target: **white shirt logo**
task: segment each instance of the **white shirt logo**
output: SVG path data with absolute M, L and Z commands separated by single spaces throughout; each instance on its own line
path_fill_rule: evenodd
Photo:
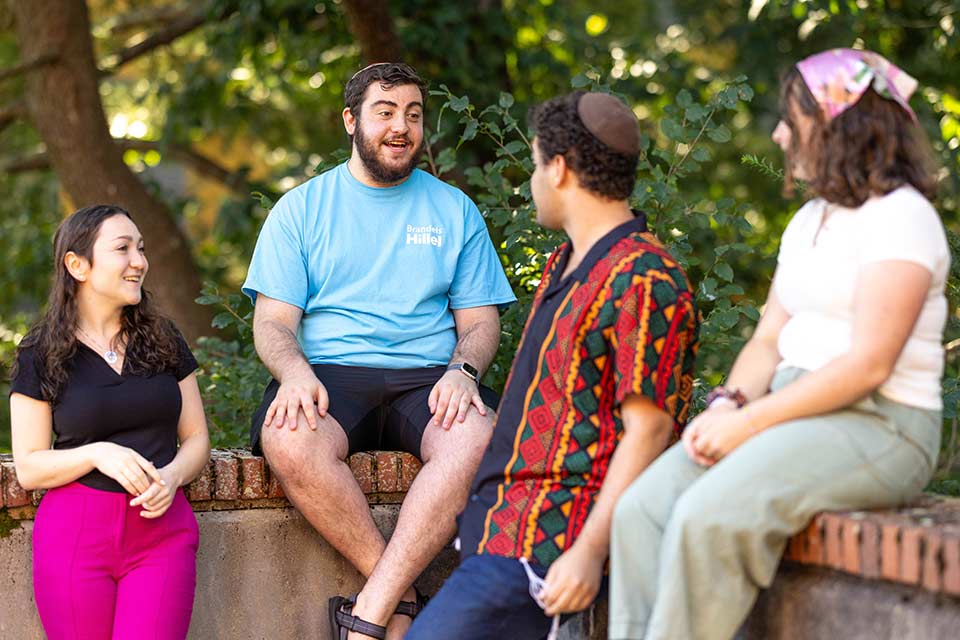
M 420 226 L 416 226 L 408 224 L 406 227 L 406 245 L 425 245 L 441 247 L 443 243 L 443 227 L 428 225 Z

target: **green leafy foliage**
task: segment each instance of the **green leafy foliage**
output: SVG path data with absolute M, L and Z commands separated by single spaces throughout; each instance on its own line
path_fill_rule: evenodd
M 214 316 L 213 326 L 223 332 L 223 337 L 205 337 L 200 339 L 193 352 L 199 363 L 198 382 L 204 401 L 212 445 L 216 447 L 239 447 L 247 443 L 251 418 L 260 403 L 264 389 L 271 376 L 257 358 L 252 342 L 252 307 L 247 297 L 234 293 L 222 295 L 214 283 L 206 282 L 196 303 L 215 306 L 222 310 Z

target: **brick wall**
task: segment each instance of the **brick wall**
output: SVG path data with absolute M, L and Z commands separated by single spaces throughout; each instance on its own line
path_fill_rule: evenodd
M 791 539 L 784 560 L 801 565 L 827 568 L 871 580 L 883 580 L 918 587 L 930 592 L 960 597 L 960 500 L 926 495 L 906 507 L 891 510 L 826 513 L 817 516 L 806 530 Z M 287 505 L 282 489 L 262 458 L 242 449 L 214 451 L 208 464 L 198 478 L 187 487 L 186 493 L 195 511 L 261 508 Z M 392 452 L 355 453 L 349 460 L 351 470 L 371 504 L 399 504 L 420 468 L 420 463 L 410 454 Z M 0 455 L 1 508 L 15 520 L 32 518 L 43 491 L 26 491 L 18 484 L 11 455 Z

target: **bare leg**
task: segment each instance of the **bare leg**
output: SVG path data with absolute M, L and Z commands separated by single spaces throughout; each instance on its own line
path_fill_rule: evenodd
M 365 576 L 370 577 L 385 547 L 385 541 L 374 523 L 368 503 L 345 460 L 348 452 L 348 441 L 340 425 L 330 416 L 323 418 L 317 416 L 318 427 L 316 431 L 310 429 L 301 411 L 296 431 L 285 428 L 265 427 L 262 433 L 262 447 L 271 469 L 277 476 L 289 500 L 320 534 Z
M 471 409 L 464 423 L 455 423 L 448 431 L 430 424 L 425 431 L 421 445 L 423 465 L 404 500 L 395 530 L 380 559 L 359 596 L 353 611 L 355 615 L 374 623 L 388 626 L 388 640 L 400 640 L 412 622 L 407 616 L 391 616 L 400 600 L 412 597 L 411 584 L 456 532 L 455 517 L 464 507 L 470 486 L 492 432 L 492 410 L 486 418 Z M 351 640 L 361 640 L 361 634 L 350 634 Z

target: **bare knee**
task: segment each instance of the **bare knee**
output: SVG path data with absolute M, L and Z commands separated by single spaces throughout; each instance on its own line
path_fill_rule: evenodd
M 264 455 L 271 469 L 284 481 L 322 469 L 346 458 L 348 448 L 346 437 L 338 423 L 332 417 L 321 418 L 317 415 L 317 430 L 311 429 L 302 410 L 298 415 L 298 424 L 296 429 L 269 427 L 264 427 L 261 436 L 261 443 Z
M 478 411 L 471 409 L 463 422 L 456 422 L 447 430 L 429 423 L 424 433 L 421 445 L 421 451 L 424 462 L 440 458 L 444 459 L 453 458 L 468 466 L 478 466 L 492 435 L 495 416 L 490 409 L 484 417 Z

